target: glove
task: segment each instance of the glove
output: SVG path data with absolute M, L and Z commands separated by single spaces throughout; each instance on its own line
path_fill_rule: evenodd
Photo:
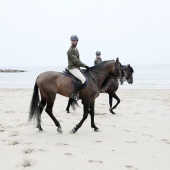
M 90 68 L 89 66 L 85 66 L 85 67 L 88 71 Z

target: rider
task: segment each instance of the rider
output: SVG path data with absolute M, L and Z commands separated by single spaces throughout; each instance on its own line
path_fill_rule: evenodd
M 76 35 L 72 35 L 70 38 L 71 42 L 71 46 L 67 52 L 68 60 L 68 68 L 69 72 L 73 75 L 78 79 L 79 79 L 78 83 L 76 84 L 75 88 L 72 93 L 70 97 L 71 98 L 75 100 L 77 100 L 77 93 L 80 89 L 83 83 L 84 84 L 86 80 L 86 79 L 82 73 L 81 74 L 80 67 L 84 67 L 88 69 L 90 68 L 85 64 L 82 62 L 81 61 L 79 57 L 79 52 L 77 48 L 76 48 L 78 41 L 78 37 Z
M 96 65 L 102 62 L 101 53 L 100 51 L 96 51 L 96 57 L 94 63 L 94 65 Z

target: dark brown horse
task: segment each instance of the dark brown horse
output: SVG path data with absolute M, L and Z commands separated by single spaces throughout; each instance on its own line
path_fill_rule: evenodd
M 60 124 L 58 120 L 54 117 L 52 109 L 53 109 L 53 107 L 56 96 L 57 93 L 64 96 L 69 97 L 70 97 L 71 93 L 72 92 L 74 87 L 72 83 L 72 78 L 64 75 L 60 72 L 49 71 L 47 72 L 41 73 L 37 78 L 35 84 L 31 102 L 30 107 L 29 115 L 29 119 L 27 120 L 31 121 L 34 117 L 35 118 L 37 123 L 36 127 L 39 128 L 40 131 L 43 130 L 41 126 L 41 114 L 45 106 L 46 106 L 45 110 L 47 113 L 52 119 L 57 127 L 57 131 L 62 134 L 62 129 Z M 98 131 L 98 129 L 95 124 L 94 119 L 94 110 L 95 100 L 99 95 L 101 87 L 103 83 L 108 76 L 116 77 L 120 76 L 122 72 L 122 68 L 120 62 L 119 64 L 119 59 L 116 59 L 116 61 L 112 60 L 103 62 L 100 64 L 96 66 L 91 67 L 89 70 L 85 71 L 85 74 L 88 78 L 88 83 L 86 87 L 81 89 L 78 95 L 80 100 L 81 98 L 82 100 L 83 108 L 84 110 L 83 117 L 79 123 L 71 130 L 71 133 L 75 133 L 82 125 L 83 123 L 86 119 L 88 115 L 89 110 L 90 108 L 91 123 L 91 127 L 94 128 L 94 131 Z M 39 90 L 40 91 L 41 98 L 41 102 L 39 99 Z
M 105 93 L 108 93 L 109 95 L 109 107 L 110 105 L 109 111 L 113 114 L 115 114 L 115 112 L 113 112 L 113 108 L 114 110 L 118 105 L 120 102 L 120 100 L 116 93 L 117 89 L 118 91 L 119 85 L 118 80 L 116 79 L 110 78 L 108 77 L 105 83 L 107 84 L 107 87 L 105 89 Z M 124 82 L 125 81 L 126 81 L 130 84 L 134 83 L 133 82 L 133 75 L 134 71 L 132 67 L 129 65 L 126 66 L 122 65 L 123 71 Z M 113 98 L 116 99 L 117 102 L 116 103 L 112 108 L 112 104 Z M 108 80 L 109 82 L 109 83 L 107 82 Z
M 113 112 L 113 108 L 114 110 L 118 105 L 120 102 L 120 100 L 116 93 L 117 89 L 118 91 L 119 83 L 117 78 L 109 77 L 111 76 L 107 77 L 103 84 L 102 85 L 101 89 L 100 90 L 101 93 L 108 93 L 109 95 L 109 106 L 110 106 L 109 110 L 112 114 L 116 114 Z M 130 84 L 134 83 L 133 82 L 133 75 L 134 71 L 132 67 L 131 67 L 129 63 L 128 65 L 122 65 L 122 69 L 123 73 L 122 75 L 123 79 L 124 80 L 120 83 L 123 84 L 123 81 L 126 81 Z M 66 109 L 67 113 L 69 113 L 69 111 L 71 104 L 73 100 L 74 99 L 69 98 L 69 99 Z M 112 103 L 114 97 L 117 101 L 117 102 L 112 108 Z

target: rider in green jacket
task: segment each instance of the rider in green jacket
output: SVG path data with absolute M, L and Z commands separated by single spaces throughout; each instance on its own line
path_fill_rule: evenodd
M 72 35 L 70 39 L 71 41 L 71 46 L 68 51 L 67 53 L 68 59 L 68 67 L 67 67 L 70 73 L 76 77 L 76 78 L 80 80 L 76 85 L 74 90 L 73 91 L 70 97 L 71 98 L 75 100 L 77 100 L 77 93 L 80 89 L 83 83 L 84 84 L 86 80 L 86 79 L 80 70 L 80 67 L 84 67 L 88 69 L 90 68 L 85 64 L 82 62 L 81 62 L 78 49 L 76 48 L 78 41 L 78 37 L 76 35 Z

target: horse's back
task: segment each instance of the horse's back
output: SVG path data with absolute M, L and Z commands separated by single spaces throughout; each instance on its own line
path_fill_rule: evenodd
M 38 76 L 38 82 L 39 84 L 44 83 L 51 83 L 55 80 L 54 79 L 61 77 L 62 73 L 61 72 L 51 71 L 47 71 L 42 73 Z
M 68 76 L 63 75 L 61 72 L 51 71 L 47 71 L 42 73 L 38 76 L 37 83 L 37 84 L 40 90 L 43 91 L 41 90 L 48 92 L 48 93 L 53 92 L 58 93 L 65 96 L 69 96 L 72 90 L 73 90 L 73 86 L 71 86 L 69 85 L 71 85 L 71 78 Z M 69 86 L 71 87 L 69 88 L 68 88 Z

